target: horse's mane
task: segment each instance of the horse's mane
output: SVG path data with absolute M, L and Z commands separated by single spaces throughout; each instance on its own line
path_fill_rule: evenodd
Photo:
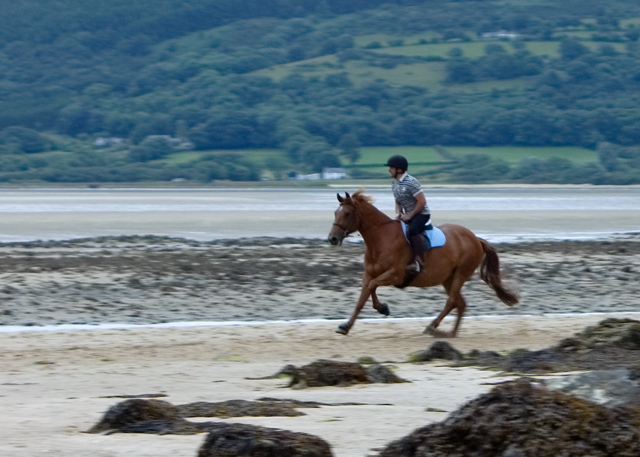
M 364 189 L 359 189 L 352 195 L 352 199 L 356 201 L 357 202 L 362 202 L 366 203 L 370 205 L 373 205 L 374 200 L 372 196 L 366 195 L 364 193 Z
M 351 198 L 358 211 L 363 215 L 368 214 L 376 220 L 378 221 L 377 223 L 385 222 L 391 219 L 385 214 L 373 205 L 374 200 L 372 196 L 366 195 L 364 189 L 360 189 L 355 191 Z M 370 223 L 374 221 L 370 219 Z

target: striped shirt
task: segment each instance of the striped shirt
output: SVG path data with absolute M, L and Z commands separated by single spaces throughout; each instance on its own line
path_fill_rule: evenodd
M 424 193 L 418 180 L 409 174 L 405 173 L 400 179 L 392 181 L 392 189 L 395 200 L 399 203 L 402 208 L 404 214 L 408 214 L 415 208 L 417 195 Z M 430 215 L 430 208 L 425 203 L 425 207 L 420 214 Z

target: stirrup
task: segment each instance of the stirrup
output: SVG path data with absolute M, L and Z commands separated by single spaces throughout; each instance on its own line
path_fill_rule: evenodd
M 413 273 L 417 273 L 415 274 L 422 272 L 423 268 L 423 267 L 418 260 L 414 260 L 411 264 L 409 264 L 406 268 L 407 271 Z

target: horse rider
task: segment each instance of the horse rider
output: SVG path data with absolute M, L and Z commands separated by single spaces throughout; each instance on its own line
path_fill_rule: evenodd
M 386 165 L 392 178 L 392 189 L 395 200 L 397 219 L 406 222 L 408 227 L 407 235 L 413 255 L 411 263 L 406 267 L 410 273 L 418 273 L 422 271 L 424 266 L 424 245 L 423 236 L 426 226 L 430 224 L 431 214 L 424 193 L 418 180 L 407 173 L 408 167 L 408 160 L 403 155 L 394 155 L 388 159 Z

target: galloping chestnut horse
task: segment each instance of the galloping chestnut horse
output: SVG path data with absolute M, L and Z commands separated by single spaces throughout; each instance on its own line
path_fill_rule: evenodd
M 369 297 L 373 300 L 373 308 L 382 314 L 389 315 L 389 308 L 380 302 L 376 294 L 376 289 L 381 286 L 401 286 L 405 278 L 406 268 L 411 258 L 411 250 L 403 234 L 400 221 L 393 220 L 374 206 L 371 197 L 365 195 L 363 190 L 358 190 L 351 197 L 347 192 L 345 197 L 337 196 L 340 205 L 335 213 L 335 220 L 328 237 L 331 245 L 341 245 L 345 237 L 354 232 L 360 232 L 365 242 L 364 272 L 360 297 L 348 322 L 339 326 L 337 332 L 346 335 L 353 326 Z M 477 237 L 467 228 L 452 224 L 445 224 L 438 227 L 446 234 L 446 245 L 425 251 L 425 268 L 409 285 L 415 287 L 430 287 L 442 284 L 448 296 L 444 309 L 423 332 L 438 337 L 455 337 L 466 308 L 466 303 L 461 294 L 461 289 L 480 265 L 480 276 L 494 291 L 499 299 L 508 306 L 517 305 L 519 298 L 517 294 L 503 287 L 501 280 L 498 255 L 494 247 L 485 240 Z M 438 325 L 453 309 L 457 309 L 457 318 L 452 332 L 437 331 Z

